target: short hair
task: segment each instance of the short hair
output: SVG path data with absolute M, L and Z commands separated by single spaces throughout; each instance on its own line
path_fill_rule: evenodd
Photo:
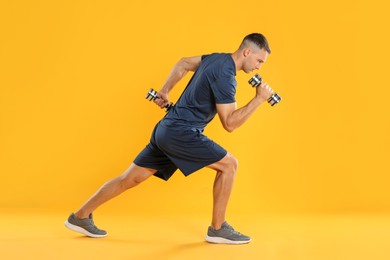
M 254 33 L 247 35 L 243 40 L 240 46 L 240 49 L 245 47 L 249 44 L 247 43 L 252 43 L 256 45 L 261 49 L 265 49 L 270 55 L 271 53 L 271 51 L 267 40 L 265 36 L 259 33 Z

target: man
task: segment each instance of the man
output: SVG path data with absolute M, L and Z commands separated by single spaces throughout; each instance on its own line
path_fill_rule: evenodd
M 233 54 L 218 53 L 181 59 L 173 68 L 165 83 L 159 92 L 155 103 L 162 108 L 169 103 L 168 94 L 176 84 L 182 78 L 190 71 L 195 72 L 182 95 L 168 113 L 156 126 L 152 134 L 150 142 L 123 174 L 107 182 L 77 211 L 71 214 L 65 223 L 66 227 L 91 237 L 103 237 L 107 235 L 106 231 L 98 229 L 93 222 L 92 213 L 97 207 L 128 189 L 140 184 L 152 175 L 168 180 L 178 168 L 187 176 L 205 166 L 216 171 L 216 176 L 213 189 L 213 206 L 212 221 L 206 236 L 207 241 L 213 243 L 241 244 L 250 242 L 251 238 L 236 231 L 226 222 L 225 215 L 237 168 L 237 159 L 223 148 L 202 134 L 204 129 L 217 113 L 224 128 L 230 132 L 242 125 L 262 103 L 272 95 L 272 90 L 264 81 L 256 90 L 255 97 L 243 107 L 237 109 L 235 97 L 236 89 L 235 71 L 243 70 L 246 74 L 259 69 L 271 52 L 266 38 L 262 34 L 254 33 L 246 36 L 238 49 Z

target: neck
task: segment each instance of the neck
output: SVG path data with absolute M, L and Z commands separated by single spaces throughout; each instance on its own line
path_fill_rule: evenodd
M 236 67 L 236 68 L 237 73 L 238 71 L 242 70 L 242 58 L 241 58 L 242 56 L 240 51 L 238 50 L 231 54 L 231 55 Z

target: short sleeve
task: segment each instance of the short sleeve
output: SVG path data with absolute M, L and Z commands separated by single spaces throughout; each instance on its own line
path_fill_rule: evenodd
M 236 81 L 234 77 L 222 77 L 220 78 L 219 78 L 211 84 L 211 88 L 213 92 L 215 98 L 215 102 L 218 104 L 222 104 L 235 103 L 236 101 L 235 97 L 236 91 L 236 85 L 237 85 Z

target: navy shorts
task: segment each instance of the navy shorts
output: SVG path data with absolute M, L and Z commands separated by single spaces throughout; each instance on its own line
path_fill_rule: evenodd
M 226 156 L 227 151 L 219 145 L 211 140 L 196 129 L 186 129 L 169 126 L 165 126 L 163 122 L 159 122 L 154 129 L 149 143 L 133 161 L 136 165 L 157 170 L 154 176 L 167 180 L 172 176 L 177 169 L 181 170 L 186 177 L 196 171 L 204 167 L 219 161 Z

